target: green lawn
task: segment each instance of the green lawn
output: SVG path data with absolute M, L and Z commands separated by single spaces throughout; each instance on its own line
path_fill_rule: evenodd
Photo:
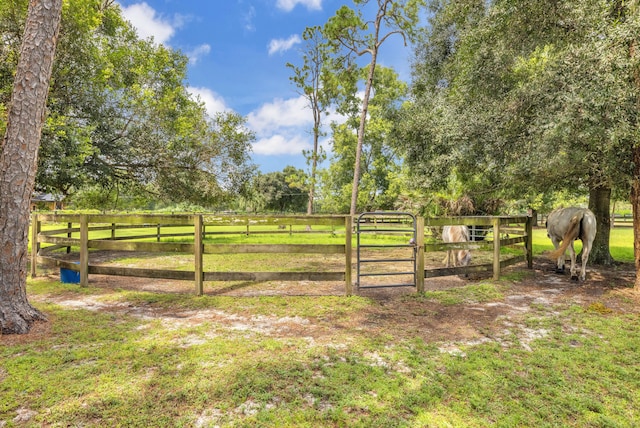
M 617 227 L 610 230 L 610 251 L 613 258 L 618 261 L 632 263 L 634 262 L 633 245 L 633 227 Z M 542 254 L 543 251 L 548 251 L 554 249 L 551 241 L 546 234 L 546 229 L 542 228 L 536 228 L 533 232 L 533 249 L 534 255 Z M 575 244 L 575 250 L 579 253 L 582 247 L 581 241 L 577 240 Z
M 504 302 L 507 295 L 517 292 L 510 280 L 474 282 L 454 289 L 380 300 L 359 296 L 306 296 L 236 297 L 159 294 L 77 286 L 43 279 L 29 281 L 28 290 L 32 302 L 49 316 L 50 325 L 41 327 L 29 338 L 0 337 L 0 426 L 280 427 L 632 427 L 640 418 L 640 371 L 637 361 L 640 344 L 640 320 L 629 297 L 605 294 L 595 303 L 582 305 L 571 300 L 550 305 L 534 304 L 529 312 L 512 315 L 509 319 L 481 320 L 472 323 L 483 340 L 431 340 L 428 324 L 454 325 L 455 318 L 438 319 L 438 313 L 467 314 L 465 307 Z M 16 422 L 18 415 L 33 411 L 30 422 Z
M 495 305 L 509 305 L 508 295 L 519 295 L 518 282 L 532 275 L 527 269 L 497 281 L 470 282 L 456 288 L 403 295 L 381 300 L 362 296 L 267 296 L 245 297 L 138 292 L 109 288 L 81 287 L 48 279 L 28 279 L 29 300 L 48 315 L 50 323 L 37 326 L 29 337 L 0 337 L 0 426 L 11 426 L 304 427 L 632 427 L 640 418 L 640 370 L 636 360 L 640 346 L 640 321 L 637 297 L 604 287 L 602 295 L 588 304 L 572 298 L 549 304 L 532 302 L 530 310 L 488 320 L 481 315 Z M 632 228 L 615 228 L 611 234 L 611 253 L 617 260 L 632 262 Z M 429 330 L 439 325 L 454 338 L 461 331 L 477 331 L 475 340 L 431 338 Z M 534 230 L 534 255 L 553 248 L 543 229 Z M 273 264 L 272 258 L 240 254 L 257 270 L 269 270 Z M 237 235 L 235 242 L 254 242 L 265 237 Z M 26 412 L 32 412 L 28 423 L 18 419 Z M 343 239 L 328 233 L 325 242 Z M 287 234 L 278 236 L 282 243 L 292 238 Z
M 0 336 L 0 426 L 297 427 L 635 427 L 640 419 L 640 370 L 637 362 L 640 340 L 639 298 L 628 290 L 600 284 L 601 294 L 587 294 L 547 302 L 542 284 L 527 311 L 513 311 L 509 316 L 485 317 L 491 308 L 508 306 L 522 299 L 521 282 L 533 274 L 525 269 L 507 275 L 500 281 L 471 281 L 450 289 L 433 290 L 421 295 L 409 293 L 381 299 L 363 296 L 260 296 L 246 297 L 136 292 L 123 289 L 62 284 L 54 279 L 28 279 L 29 300 L 49 317 L 49 323 L 37 325 L 28 337 Z M 617 261 L 633 263 L 633 229 L 626 226 L 611 230 L 611 253 Z M 272 256 L 240 255 L 240 264 L 259 270 L 273 269 Z M 544 229 L 534 229 L 534 256 L 553 248 Z M 169 263 L 166 254 L 145 260 L 130 259 L 119 262 L 160 264 Z M 238 235 L 229 242 L 254 243 L 264 240 L 265 235 Z M 327 233 L 322 240 L 334 244 L 344 238 Z M 451 333 L 451 338 L 430 335 L 437 328 Z M 274 237 L 282 244 L 297 239 L 285 234 Z M 318 239 L 316 234 L 299 239 Z M 29 413 L 28 422 L 19 419 Z M 582 289 L 572 285 L 575 294 Z

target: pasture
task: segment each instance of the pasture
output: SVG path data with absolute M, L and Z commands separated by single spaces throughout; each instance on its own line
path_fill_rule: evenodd
M 344 294 L 351 295 L 353 291 L 354 258 L 356 265 L 356 283 L 361 287 L 373 287 L 414 284 L 419 292 L 424 292 L 424 278 L 491 271 L 495 279 L 499 278 L 501 269 L 524 260 L 531 264 L 530 218 L 523 216 L 424 218 L 405 213 L 363 213 L 355 219 L 349 216 L 288 216 L 199 214 L 185 215 L 103 215 L 33 214 L 31 235 L 31 276 L 36 276 L 39 264 L 79 272 L 80 285 L 88 286 L 90 274 L 95 274 L 194 281 L 197 295 L 205 294 L 204 283 L 224 281 L 344 281 Z M 487 262 L 458 268 L 440 268 L 438 261 L 429 260 L 434 269 L 425 269 L 426 260 L 438 252 L 453 249 L 475 249 L 477 255 L 485 253 Z M 473 242 L 442 243 L 442 225 L 468 224 L 477 240 Z M 164 261 L 173 260 L 179 264 L 165 268 L 162 262 L 143 267 L 123 266 L 118 252 L 132 253 L 134 258 L 149 257 L 147 253 L 166 254 Z M 268 270 L 256 270 L 260 257 L 271 260 Z M 219 269 L 226 262 L 236 269 Z M 286 235 L 286 243 L 278 238 Z M 309 242 L 301 244 L 300 237 Z
M 637 361 L 640 344 L 639 297 L 631 288 L 633 277 L 631 228 L 612 229 L 612 255 L 625 263 L 609 268 L 589 267 L 587 283 L 578 283 L 553 273 L 553 263 L 540 254 L 552 248 L 542 229 L 534 230 L 534 270 L 522 263 L 508 268 L 498 281 L 483 275 L 469 279 L 454 277 L 427 279 L 423 295 L 410 288 L 363 290 L 347 298 L 339 284 L 325 283 L 300 284 L 283 281 L 215 283 L 207 287 L 205 296 L 195 296 L 187 281 L 156 280 L 92 276 L 90 287 L 59 283 L 56 270 L 28 282 L 29 300 L 49 316 L 49 322 L 37 324 L 28 336 L 0 336 L 0 426 L 184 426 L 195 427 L 314 426 L 385 427 L 590 426 L 633 427 L 640 419 L 640 372 Z M 127 265 L 174 263 L 169 257 L 154 256 L 153 260 L 130 258 Z M 245 260 L 267 270 L 271 261 L 267 258 Z

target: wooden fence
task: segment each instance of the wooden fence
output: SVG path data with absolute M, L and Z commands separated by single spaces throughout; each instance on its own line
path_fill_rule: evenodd
M 614 214 L 610 216 L 610 228 L 619 227 L 633 227 L 633 214 Z M 546 227 L 546 223 L 548 214 L 537 214 L 537 226 L 542 227 Z
M 447 275 L 492 271 L 494 279 L 498 279 L 503 268 L 523 261 L 527 262 L 528 267 L 532 269 L 532 231 L 533 221 L 532 217 L 522 216 L 511 217 L 507 216 L 476 216 L 472 217 L 456 217 L 424 218 L 425 228 L 440 228 L 445 225 L 467 225 L 471 230 L 472 242 L 452 244 L 440 243 L 425 243 L 425 252 L 434 251 L 444 251 L 448 249 L 462 249 L 491 251 L 493 255 L 491 264 L 481 264 L 462 267 L 425 269 L 424 274 L 425 278 L 429 278 Z M 501 248 L 516 246 L 522 244 L 522 253 L 501 258 Z
M 352 294 L 352 248 L 353 220 L 351 216 L 267 216 L 199 214 L 193 215 L 133 215 L 47 214 L 33 213 L 32 218 L 32 232 L 31 275 L 36 277 L 38 264 L 80 272 L 80 285 L 88 285 L 89 275 L 94 274 L 194 281 L 196 294 L 202 295 L 205 281 L 344 281 L 346 294 Z M 419 264 L 421 272 L 417 272 L 418 292 L 424 291 L 424 278 L 491 270 L 495 279 L 499 277 L 501 269 L 511 264 L 526 260 L 531 268 L 531 217 L 457 217 L 453 218 L 420 218 L 418 236 L 422 236 L 447 224 L 465 224 L 486 229 L 493 238 L 467 243 L 447 244 L 430 239 L 419 248 L 419 253 L 462 248 L 492 250 L 494 255 L 493 264 L 443 269 L 424 269 L 424 264 Z M 245 254 L 249 253 L 290 253 L 304 261 L 305 254 L 340 255 L 344 256 L 344 269 L 339 271 L 267 272 L 231 272 L 205 271 L 203 267 L 203 254 Z M 90 264 L 90 249 L 96 250 L 186 254 L 193 255 L 193 270 L 152 269 Z M 236 244 L 206 242 L 220 235 L 236 234 L 288 233 L 323 233 L 344 236 L 341 244 Z M 500 259 L 501 247 L 519 245 L 524 249 L 516 256 Z M 79 262 L 60 259 L 60 249 L 70 252 L 71 247 L 78 248 Z M 50 226 L 43 229 L 43 223 Z

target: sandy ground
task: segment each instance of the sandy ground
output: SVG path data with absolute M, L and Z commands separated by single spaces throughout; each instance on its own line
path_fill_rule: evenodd
M 518 330 L 518 346 L 528 347 L 528 342 L 545 335 L 545 331 L 527 329 L 523 318 L 532 311 L 541 309 L 551 312 L 570 305 L 577 305 L 603 313 L 640 313 L 640 294 L 632 288 L 636 272 L 630 264 L 607 267 L 589 267 L 586 282 L 571 281 L 568 275 L 556 275 L 552 262 L 544 258 L 536 258 L 533 269 L 527 269 L 525 263 L 508 268 L 505 273 L 524 272 L 523 279 L 516 282 L 504 280 L 506 290 L 502 299 L 483 303 L 470 302 L 446 306 L 431 299 L 415 298 L 415 287 L 358 289 L 354 287 L 355 294 L 370 299 L 373 304 L 348 319 L 329 316 L 312 319 L 256 315 L 249 312 L 231 313 L 216 309 L 194 310 L 169 310 L 151 305 L 137 306 L 127 303 L 110 303 L 99 298 L 101 293 L 108 294 L 117 289 L 122 289 L 163 293 L 194 293 L 194 284 L 187 281 L 174 281 L 94 275 L 90 276 L 90 286 L 98 289 L 99 293 L 85 296 L 74 293 L 30 296 L 30 301 L 55 303 L 70 308 L 110 312 L 152 320 L 161 319 L 169 328 L 207 322 L 220 328 L 281 337 L 303 337 L 314 343 L 331 343 L 343 334 L 362 334 L 385 333 L 398 338 L 420 337 L 427 342 L 436 343 L 444 352 L 460 352 L 460 345 L 497 341 L 506 346 L 513 342 L 513 329 Z M 259 296 L 309 296 L 328 295 L 345 296 L 344 282 L 270 282 L 205 283 L 205 294 L 243 298 Z M 425 280 L 426 291 L 452 289 L 486 281 L 490 275 L 468 278 L 453 276 Z M 0 336 L 0 343 L 11 344 L 36 340 L 49 334 L 51 323 L 36 323 L 28 335 Z M 50 277 L 58 280 L 58 274 L 51 271 Z

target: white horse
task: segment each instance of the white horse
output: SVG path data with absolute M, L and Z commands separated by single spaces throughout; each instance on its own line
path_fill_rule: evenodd
M 586 266 L 588 259 L 596 233 L 597 228 L 595 215 L 588 209 L 574 207 L 555 209 L 548 217 L 547 222 L 547 234 L 556 249 L 548 255 L 552 259 L 557 259 L 557 273 L 564 272 L 565 264 L 565 251 L 569 246 L 571 259 L 571 279 L 578 280 L 576 269 L 576 255 L 573 243 L 576 239 L 580 239 L 583 243 L 581 267 L 580 279 L 584 281 L 586 278 Z
M 444 226 L 442 233 L 443 241 L 446 243 L 470 242 L 470 235 L 468 227 L 463 225 L 459 225 L 457 226 Z M 453 258 L 453 266 L 469 266 L 471 259 L 471 253 L 468 249 L 455 250 L 449 249 L 443 262 L 447 267 L 451 267 L 451 263 Z

